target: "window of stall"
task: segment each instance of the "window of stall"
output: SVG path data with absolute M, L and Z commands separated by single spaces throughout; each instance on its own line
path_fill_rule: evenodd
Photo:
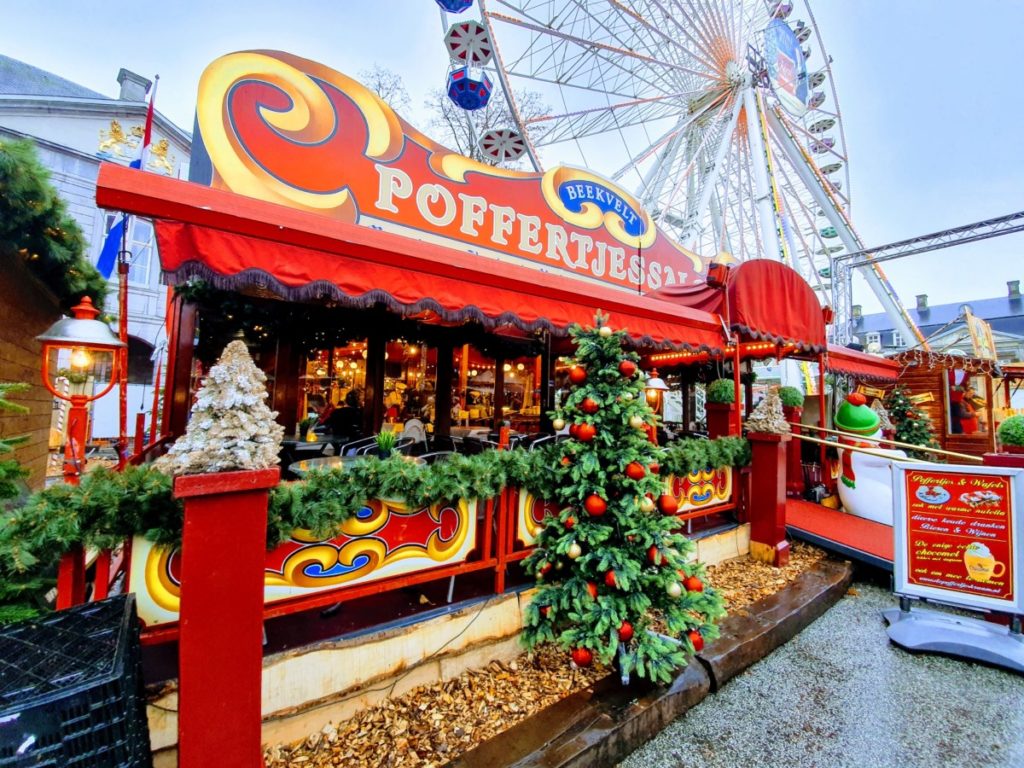
M 385 349 L 384 401 L 384 423 L 401 426 L 413 418 L 422 421 L 426 432 L 432 432 L 436 419 L 437 348 L 424 343 L 399 338 L 388 342 Z
M 961 370 L 950 370 L 947 375 L 947 395 L 946 400 L 948 409 L 947 430 L 949 434 L 962 435 L 979 435 L 987 432 L 989 404 L 987 400 L 986 375 L 973 375 Z
M 506 361 L 503 365 L 504 396 L 503 401 L 503 419 L 508 422 L 514 432 L 533 433 L 540 431 L 541 408 L 540 403 L 541 396 L 542 356 L 524 356 Z
M 315 407 L 321 397 L 331 410 L 345 407 L 358 408 L 363 407 L 363 394 L 366 382 L 367 339 L 348 341 L 345 345 L 314 349 L 307 355 L 301 380 L 300 417 L 316 416 Z
M 456 435 L 456 427 L 490 427 L 493 423 L 496 368 L 496 359 L 487 356 L 473 345 L 466 344 L 455 349 L 453 355 L 452 398 L 452 432 Z

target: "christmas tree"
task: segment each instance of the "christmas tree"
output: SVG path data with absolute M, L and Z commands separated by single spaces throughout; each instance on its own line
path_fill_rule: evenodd
M 237 340 L 228 344 L 218 362 L 212 367 L 198 394 L 186 432 L 154 466 L 161 471 L 174 475 L 260 469 L 277 465 L 283 427 L 274 421 L 277 414 L 266 405 L 265 375 L 253 362 L 244 343 Z
M 723 598 L 704 581 L 703 565 L 689 560 L 695 545 L 678 532 L 677 500 L 666 492 L 657 472 L 658 448 L 648 440 L 647 428 L 655 424 L 656 417 L 646 403 L 636 353 L 623 353 L 624 332 L 614 332 L 598 314 L 595 328 L 570 330 L 578 351 L 568 376 L 573 388 L 561 409 L 553 415 L 556 430 L 570 423 L 571 438 L 559 444 L 555 475 L 560 513 L 547 519 L 536 549 L 524 563 L 540 582 L 526 613 L 524 641 L 529 648 L 541 642 L 555 642 L 570 651 L 576 665 L 617 661 L 624 676 L 631 674 L 664 682 L 710 639 L 718 636 L 714 622 L 724 615 Z
M 921 446 L 939 448 L 937 444 L 929 417 L 912 402 L 909 390 L 902 387 L 896 387 L 889 395 L 885 403 L 891 422 L 895 428 L 894 440 Z M 914 457 L 923 459 L 932 458 L 929 454 L 922 452 L 910 452 Z

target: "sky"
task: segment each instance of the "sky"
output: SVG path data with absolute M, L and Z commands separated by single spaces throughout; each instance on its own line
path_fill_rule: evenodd
M 1024 210 L 1024 104 L 1015 84 L 1024 19 L 1024 2 L 1013 0 L 822 0 L 812 5 L 825 48 L 831 57 L 850 159 L 853 222 L 864 243 L 874 246 Z M 246 4 L 185 0 L 172 3 L 113 6 L 91 0 L 40 0 L 36 4 L 1 0 L 0 52 L 114 97 L 118 93 L 117 74 L 121 66 L 148 77 L 161 75 L 156 109 L 187 130 L 191 131 L 198 78 L 207 64 L 227 52 L 257 48 L 285 50 L 353 75 L 377 62 L 401 75 L 412 98 L 410 121 L 424 127 L 423 96 L 443 83 L 447 65 L 439 13 L 433 0 L 291 0 L 287 3 L 252 0 Z M 891 262 L 883 267 L 904 303 L 913 307 L 916 294 L 928 294 L 931 305 L 1004 295 L 1007 280 L 1024 279 L 1024 234 L 1007 236 Z M 856 280 L 853 300 L 869 312 L 881 309 L 863 281 Z

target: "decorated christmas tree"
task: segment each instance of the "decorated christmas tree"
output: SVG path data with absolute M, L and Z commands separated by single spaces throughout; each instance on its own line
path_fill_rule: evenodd
M 894 440 L 926 447 L 938 447 L 929 417 L 913 403 L 909 390 L 902 387 L 896 387 L 886 399 L 885 406 L 892 424 L 895 428 Z M 930 458 L 930 455 L 922 452 L 913 452 L 917 458 Z
M 649 441 L 647 429 L 655 424 L 656 417 L 646 403 L 636 354 L 623 352 L 625 333 L 613 331 L 599 314 L 593 329 L 572 328 L 577 351 L 569 376 L 573 389 L 553 420 L 557 430 L 569 423 L 571 438 L 559 444 L 555 471 L 560 514 L 549 517 L 525 566 L 538 578 L 538 589 L 526 612 L 524 640 L 528 647 L 551 641 L 568 650 L 577 666 L 616 661 L 624 676 L 632 674 L 664 682 L 710 639 L 718 636 L 714 622 L 724 615 L 723 598 L 705 582 L 703 565 L 689 560 L 695 545 L 679 533 L 676 499 L 667 493 L 657 471 L 658 448 Z
M 276 413 L 267 406 L 266 376 L 253 362 L 244 343 L 238 339 L 228 344 L 218 362 L 212 367 L 199 392 L 185 433 L 155 465 L 157 469 L 172 475 L 193 474 L 270 468 L 277 464 L 283 427 L 275 422 Z

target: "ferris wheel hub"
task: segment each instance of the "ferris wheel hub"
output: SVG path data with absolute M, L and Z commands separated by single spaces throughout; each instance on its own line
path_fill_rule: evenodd
M 725 68 L 725 76 L 730 86 L 737 87 L 745 85 L 749 82 L 750 76 L 746 68 L 734 59 L 726 63 Z

